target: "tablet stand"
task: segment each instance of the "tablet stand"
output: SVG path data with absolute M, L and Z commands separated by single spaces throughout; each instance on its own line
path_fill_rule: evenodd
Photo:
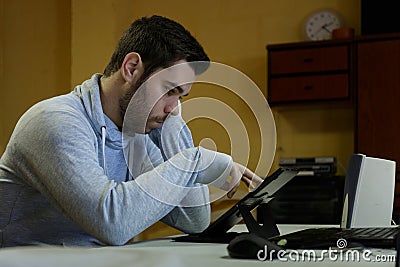
M 243 218 L 249 232 L 261 237 L 266 238 L 279 235 L 280 233 L 276 225 L 273 213 L 270 208 L 268 202 L 272 199 L 266 199 L 260 202 L 260 198 L 249 198 L 238 206 L 240 212 Z M 258 206 L 257 210 L 261 212 L 262 216 L 262 220 L 263 224 L 259 224 L 254 218 L 250 211 Z M 259 204 L 254 205 L 257 201 Z

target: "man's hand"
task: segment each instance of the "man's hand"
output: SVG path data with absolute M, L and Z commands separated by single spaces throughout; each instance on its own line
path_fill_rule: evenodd
M 240 180 L 241 180 L 248 186 L 251 191 L 257 188 L 263 181 L 263 179 L 258 176 L 251 171 L 247 168 L 240 164 L 239 163 L 233 162 L 232 168 L 230 174 L 230 175 L 232 179 L 230 183 L 228 184 L 232 184 L 236 185 L 227 193 L 228 198 L 232 198 L 235 193 L 237 190 L 240 184 Z

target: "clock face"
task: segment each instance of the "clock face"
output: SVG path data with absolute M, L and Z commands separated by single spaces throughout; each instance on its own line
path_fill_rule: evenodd
M 329 11 L 319 11 L 308 18 L 306 22 L 305 29 L 307 38 L 311 40 L 324 40 L 331 39 L 333 30 L 342 26 L 341 18 L 335 12 Z

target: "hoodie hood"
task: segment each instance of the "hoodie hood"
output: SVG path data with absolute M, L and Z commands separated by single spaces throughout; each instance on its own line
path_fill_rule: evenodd
M 122 133 L 114 123 L 104 114 L 101 102 L 100 95 L 100 78 L 103 76 L 100 74 L 95 74 L 88 80 L 87 80 L 80 85 L 75 87 L 73 93 L 79 97 L 82 102 L 88 117 L 89 117 L 93 128 L 98 136 L 105 140 L 107 142 L 107 146 L 112 147 L 116 149 L 122 149 Z

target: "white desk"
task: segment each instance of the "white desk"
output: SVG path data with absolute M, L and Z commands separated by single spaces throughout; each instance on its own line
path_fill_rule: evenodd
M 284 262 L 276 260 L 270 262 L 266 262 L 255 260 L 243 260 L 233 259 L 228 256 L 227 248 L 227 244 L 209 244 L 187 243 L 174 242 L 170 239 L 166 238 L 154 240 L 139 242 L 121 247 L 81 248 L 37 247 L 0 249 L 0 267 L 7 267 L 90 267 L 94 266 L 99 267 L 166 266 L 177 267 L 186 266 L 195 267 L 199 266 L 203 267 L 226 266 L 232 267 L 237 266 L 285 266 L 289 265 L 294 266 L 319 266 L 323 265 L 336 266 L 364 266 L 368 264 L 370 266 L 395 266 L 394 262 L 375 263 L 362 261 L 358 262 L 334 261 L 324 260 L 323 262 L 303 261 L 292 261 Z M 292 225 L 290 226 L 279 226 L 281 233 L 287 233 L 305 227 L 303 226 Z M 381 251 L 380 254 L 395 254 L 395 251 Z

